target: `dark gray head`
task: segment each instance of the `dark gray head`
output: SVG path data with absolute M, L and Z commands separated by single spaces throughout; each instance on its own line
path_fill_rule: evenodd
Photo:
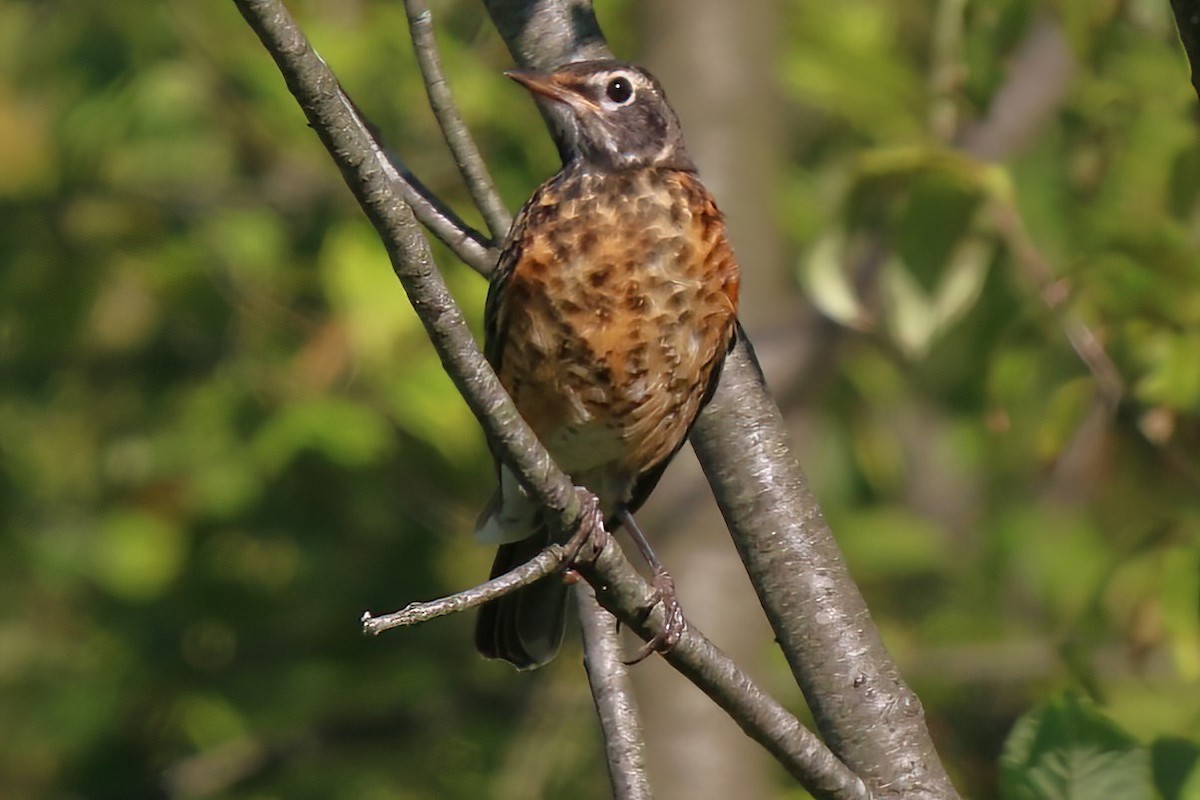
M 611 60 L 572 63 L 548 73 L 520 70 L 504 73 L 523 85 L 538 97 L 550 100 L 547 109 L 561 126 L 565 140 L 560 148 L 565 161 L 580 160 L 588 165 L 604 169 L 617 170 L 656 166 L 694 171 L 694 166 L 686 152 L 678 120 L 657 80 L 643 69 Z

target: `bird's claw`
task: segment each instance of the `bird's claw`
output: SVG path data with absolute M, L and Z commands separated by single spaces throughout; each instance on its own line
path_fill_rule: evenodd
M 568 572 L 576 563 L 594 561 L 607 544 L 608 536 L 603 515 L 600 509 L 598 500 L 591 492 L 582 487 L 576 487 L 581 506 L 579 521 L 575 530 L 564 546 L 563 562 Z
M 662 627 L 629 659 L 624 661 L 626 665 L 631 666 L 644 660 L 654 652 L 667 653 L 677 645 L 686 629 L 686 621 L 677 597 L 674 580 L 665 569 L 656 570 L 652 583 L 656 591 L 655 604 L 661 604 L 664 614 Z

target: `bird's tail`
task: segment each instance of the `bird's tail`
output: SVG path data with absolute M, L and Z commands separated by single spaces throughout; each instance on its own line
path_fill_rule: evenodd
M 536 669 L 551 661 L 558 652 L 564 633 L 567 588 L 559 574 L 552 574 L 530 585 L 486 604 L 480 608 L 476 626 L 476 647 L 484 657 L 506 660 L 520 670 Z M 490 575 L 495 577 L 528 561 L 550 542 L 544 532 L 521 541 L 500 545 Z
M 504 660 L 521 670 L 536 669 L 551 661 L 558 652 L 564 635 L 567 589 L 560 575 L 552 574 L 532 584 L 481 606 L 476 626 L 476 647 L 484 657 Z M 481 515 L 476 534 L 479 539 L 501 540 L 492 568 L 491 577 L 496 577 L 528 561 L 550 543 L 549 529 L 541 519 L 540 509 L 522 493 L 513 492 L 515 481 L 507 486 L 503 469 L 500 487 Z M 525 519 L 526 525 L 520 530 L 527 535 L 516 533 L 515 519 Z

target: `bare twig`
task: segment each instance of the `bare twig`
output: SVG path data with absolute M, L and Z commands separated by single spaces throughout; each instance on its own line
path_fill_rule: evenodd
M 1115 364 L 1107 353 L 1099 337 L 1076 310 L 1069 306 L 1070 290 L 1065 280 L 1057 277 L 1051 264 L 1033 242 L 1014 203 L 1006 201 L 996 201 L 995 216 L 997 227 L 1013 254 L 1015 262 L 1036 290 L 1039 298 L 1056 319 L 1076 353 L 1095 379 L 1099 395 L 1109 417 L 1115 413 L 1126 391 L 1125 382 Z
M 641 722 L 626 666 L 623 662 L 614 617 L 599 605 L 589 585 L 580 581 L 575 590 L 584 644 L 584 663 L 596 708 L 604 741 L 613 797 L 617 800 L 648 800 L 652 795 L 644 761 L 645 747 Z
M 376 146 L 386 162 L 386 174 L 394 189 L 409 205 L 418 221 L 439 239 L 463 262 L 480 274 L 486 277 L 491 273 L 499 256 L 499 249 L 483 235 L 466 224 L 457 214 L 442 203 L 392 152 L 384 150 L 376 141 Z
M 511 218 L 498 193 L 484 161 L 458 110 L 442 69 L 430 12 L 424 0 L 404 0 L 414 50 L 424 81 L 429 102 L 470 194 L 482 214 L 494 240 L 498 241 L 505 236 L 511 224 Z
M 369 611 L 362 616 L 363 633 L 374 635 L 393 628 L 414 625 L 445 615 L 469 610 L 528 585 L 561 569 L 566 559 L 566 549 L 563 545 L 552 544 L 522 565 L 491 580 L 463 591 L 431 601 L 412 603 L 398 611 L 374 617 Z

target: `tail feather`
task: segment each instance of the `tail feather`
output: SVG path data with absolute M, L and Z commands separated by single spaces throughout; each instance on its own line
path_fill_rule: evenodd
M 476 647 L 484 657 L 505 660 L 520 670 L 533 670 L 552 660 L 559 650 L 564 633 L 567 599 L 567 587 L 556 573 L 482 606 L 476 623 Z M 549 543 L 548 533 L 542 525 L 534 535 L 520 541 L 499 546 L 490 577 L 496 577 L 528 561 Z

